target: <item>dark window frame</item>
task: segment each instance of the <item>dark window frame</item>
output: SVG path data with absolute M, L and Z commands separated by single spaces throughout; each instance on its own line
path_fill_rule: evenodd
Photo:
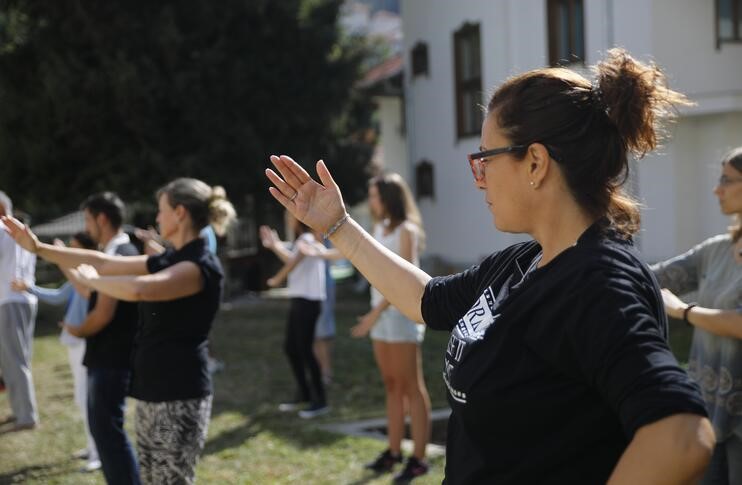
M 721 18 L 720 0 L 715 0 L 714 4 L 715 10 L 715 27 L 716 47 L 717 51 L 721 49 L 721 45 L 725 43 L 742 43 L 742 28 L 739 23 L 742 19 L 742 0 L 732 0 L 732 19 L 733 34 L 732 38 L 721 38 L 720 26 Z
M 410 51 L 411 61 L 411 68 L 412 78 L 423 75 L 429 78 L 430 72 L 428 45 L 422 41 L 416 43 Z
M 584 0 L 547 0 L 547 23 L 549 66 L 565 66 L 573 64 L 585 65 L 586 50 L 585 46 L 586 40 L 585 31 Z M 563 4 L 566 4 L 568 21 L 568 43 L 567 50 L 569 53 L 569 59 L 560 58 L 559 47 L 561 28 L 558 17 L 558 7 Z M 576 7 L 578 3 L 582 12 L 582 20 L 581 25 L 576 26 Z M 578 33 L 579 28 L 582 34 L 582 52 L 576 52 Z
M 415 194 L 417 201 L 427 197 L 435 201 L 435 165 L 429 159 L 422 159 L 415 165 Z
M 482 92 L 481 33 L 480 24 L 467 22 L 454 32 L 453 37 L 454 80 L 456 117 L 456 131 L 457 139 L 481 135 L 481 123 L 477 123 L 468 130 L 466 129 L 464 120 L 466 115 L 471 113 L 467 110 L 475 109 L 480 111 L 480 117 L 482 117 L 479 105 L 469 106 L 464 102 L 464 98 L 468 94 L 474 93 L 475 97 L 481 97 Z M 476 37 L 478 44 L 479 57 L 478 62 L 479 71 L 477 76 L 465 80 L 461 78 L 463 74 L 459 52 L 459 45 L 469 40 L 470 37 Z

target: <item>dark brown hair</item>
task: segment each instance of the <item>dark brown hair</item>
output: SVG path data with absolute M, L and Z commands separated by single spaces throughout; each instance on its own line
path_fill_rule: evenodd
M 623 49 L 610 49 L 604 60 L 592 68 L 597 79 L 592 83 L 573 71 L 562 68 L 549 68 L 534 70 L 509 79 L 494 94 L 487 105 L 487 113 L 494 115 L 499 126 L 514 145 L 528 145 L 535 142 L 543 143 L 559 165 L 569 188 L 576 201 L 594 217 L 607 217 L 620 234 L 629 237 L 639 229 L 640 217 L 638 204 L 621 190 L 629 175 L 628 154 L 640 157 L 657 147 L 661 131 L 660 121 L 671 118 L 675 113 L 674 106 L 691 104 L 685 96 L 669 89 L 663 72 L 655 64 L 644 64 L 634 59 Z
M 123 223 L 126 213 L 125 204 L 115 192 L 106 191 L 89 196 L 81 205 L 81 210 L 87 210 L 93 217 L 97 217 L 100 213 L 104 214 L 114 229 L 119 229 Z
M 98 247 L 97 245 L 91 237 L 87 232 L 81 231 L 83 232 L 78 232 L 72 235 L 72 239 L 76 240 L 80 246 L 84 249 L 97 249 Z
M 742 174 L 742 147 L 738 147 L 729 152 L 724 158 L 721 165 L 729 164 L 736 170 Z M 734 242 L 736 243 L 742 236 L 742 222 L 739 214 L 734 214 L 734 223 L 730 228 L 731 234 Z
M 421 216 L 408 185 L 402 177 L 396 173 L 384 173 L 373 178 L 369 181 L 369 185 L 374 185 L 377 189 L 379 194 L 380 200 L 385 212 L 384 216 L 390 219 L 390 229 L 394 229 L 405 221 L 409 221 L 415 225 L 417 229 L 418 243 L 420 250 L 424 249 L 425 235 Z

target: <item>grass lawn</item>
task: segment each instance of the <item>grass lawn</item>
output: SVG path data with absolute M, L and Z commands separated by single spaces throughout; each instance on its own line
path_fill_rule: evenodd
M 349 330 L 358 315 L 367 310 L 366 300 L 353 297 L 340 302 L 337 307 L 338 335 L 335 347 L 335 381 L 328 391 L 332 413 L 310 422 L 276 411 L 277 403 L 292 396 L 294 388 L 288 365 L 281 349 L 287 305 L 286 300 L 263 300 L 220 312 L 212 334 L 214 355 L 226 362 L 226 369 L 216 375 L 214 404 L 207 442 L 197 469 L 198 483 L 219 484 L 326 484 L 381 484 L 390 482 L 390 475 L 377 477 L 362 471 L 362 465 L 385 448 L 385 443 L 374 439 L 343 436 L 316 429 L 318 424 L 366 418 L 384 417 L 383 385 L 375 367 L 369 339 L 350 339 Z M 35 431 L 0 435 L 0 483 L 61 484 L 103 484 L 101 473 L 83 474 L 76 471 L 83 463 L 70 457 L 71 452 L 84 447 L 85 440 L 72 395 L 72 378 L 67 363 L 66 350 L 59 342 L 55 314 L 44 308 L 37 323 L 33 363 L 35 385 L 42 425 Z M 440 370 L 447 334 L 430 331 L 424 345 L 425 373 L 434 409 L 447 406 Z M 431 473 L 413 482 L 417 484 L 441 484 L 444 458 L 431 459 Z M 127 427 L 133 440 L 133 400 L 127 402 Z M 0 395 L 0 417 L 9 412 L 6 392 Z

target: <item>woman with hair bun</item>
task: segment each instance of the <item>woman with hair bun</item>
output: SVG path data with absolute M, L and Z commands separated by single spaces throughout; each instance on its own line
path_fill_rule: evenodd
M 219 261 L 207 248 L 199 233 L 207 224 L 225 228 L 236 215 L 231 203 L 202 181 L 189 178 L 178 178 L 157 191 L 159 233 L 170 247 L 160 254 L 151 256 L 111 256 L 92 251 L 58 247 L 40 242 L 30 229 L 13 218 L 2 218 L 7 230 L 19 245 L 45 259 L 66 268 L 82 284 L 119 300 L 139 302 L 139 325 L 134 345 L 130 395 L 138 400 L 136 412 L 137 447 L 142 482 L 146 484 L 177 483 L 194 483 L 195 465 L 205 442 L 212 402 L 212 383 L 207 367 L 208 336 L 219 305 L 223 281 L 223 272 Z
M 684 96 L 669 89 L 659 68 L 636 61 L 625 50 L 613 49 L 595 68 L 595 82 L 563 68 L 536 69 L 506 80 L 488 101 L 479 150 L 467 157 L 469 166 L 498 231 L 528 234 L 534 239 L 494 252 L 480 263 L 459 274 L 433 278 L 379 244 L 347 215 L 340 191 L 323 162 L 317 162 L 318 183 L 288 156 L 270 157 L 278 173 L 267 169 L 271 194 L 300 220 L 326 235 L 384 297 L 410 319 L 451 334 L 444 358 L 443 374 L 452 411 L 448 427 L 445 484 L 624 483 L 691 483 L 701 477 L 713 450 L 714 436 L 699 389 L 677 362 L 667 344 L 667 323 L 657 282 L 634 248 L 631 240 L 640 223 L 637 205 L 621 190 L 629 171 L 628 155 L 641 156 L 657 147 L 660 121 L 672 115 L 674 107 L 689 103 Z

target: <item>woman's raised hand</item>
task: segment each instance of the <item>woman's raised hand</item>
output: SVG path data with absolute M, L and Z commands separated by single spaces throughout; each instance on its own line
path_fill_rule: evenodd
M 39 240 L 27 226 L 19 221 L 19 220 L 12 217 L 2 216 L 0 219 L 9 235 L 13 238 L 18 245 L 29 252 L 36 253 L 40 244 Z
M 277 200 L 296 218 L 314 230 L 325 233 L 347 213 L 345 208 L 340 191 L 327 168 L 322 160 L 317 162 L 316 169 L 320 182 L 313 180 L 307 172 L 289 156 L 270 156 L 273 166 L 278 170 L 278 174 L 271 169 L 266 169 L 266 175 L 274 186 L 269 188 L 270 193 Z

